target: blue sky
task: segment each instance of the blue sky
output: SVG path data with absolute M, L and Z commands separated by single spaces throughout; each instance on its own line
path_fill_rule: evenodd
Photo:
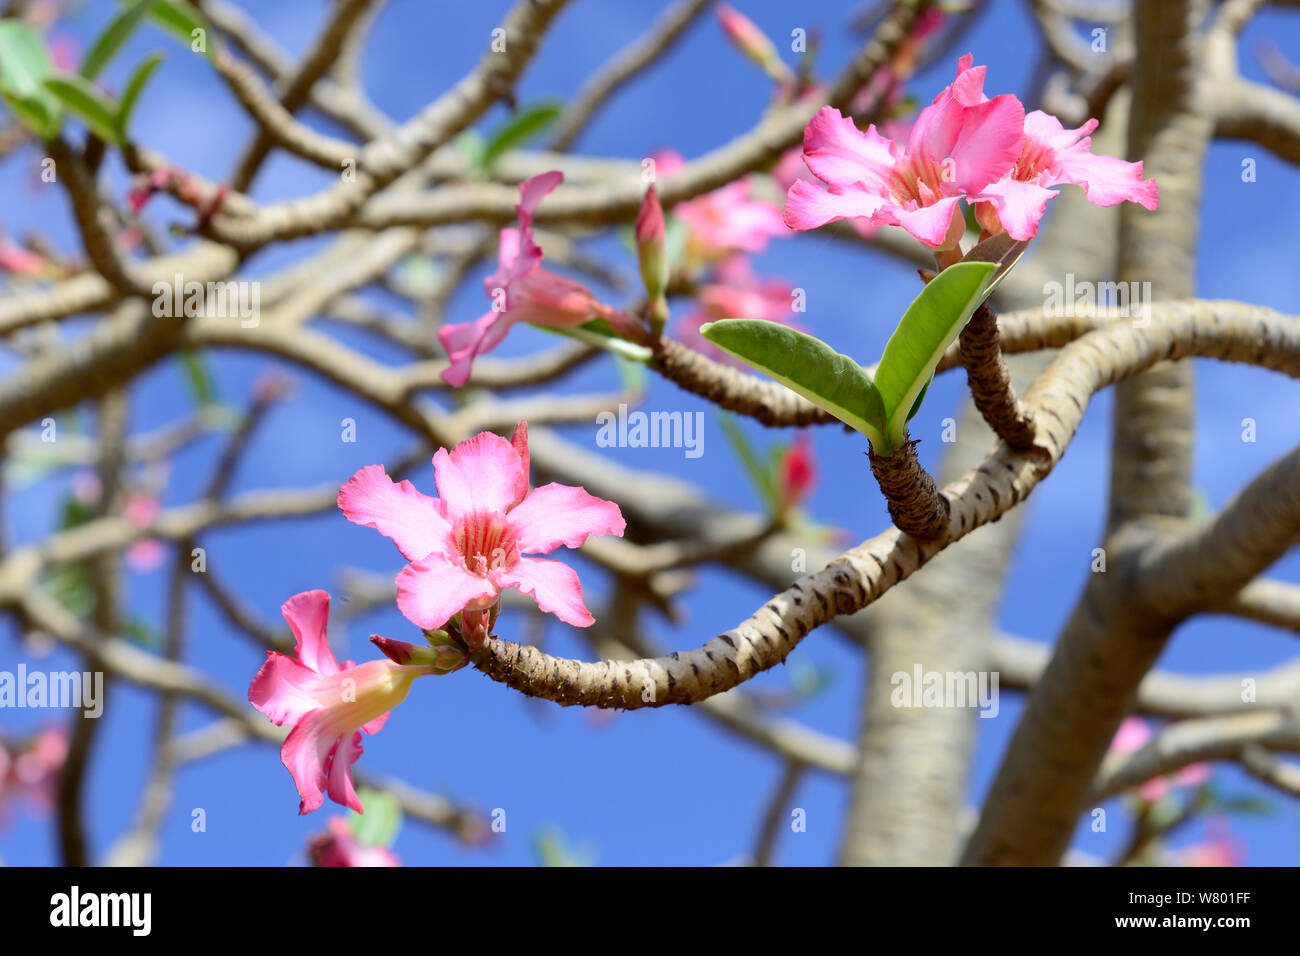
M 468 851 L 416 822 L 404 825 L 394 848 L 408 863 L 529 864 L 534 833 L 553 826 L 604 864 L 716 864 L 750 853 L 765 804 L 782 771 L 779 762 L 680 707 L 623 714 L 598 724 L 586 713 L 532 702 L 471 672 L 419 682 L 381 734 L 368 738 L 360 765 L 507 815 L 507 832 L 488 850 Z M 706 16 L 666 59 L 625 90 L 594 120 L 578 151 L 635 158 L 667 145 L 693 157 L 750 128 L 768 100 L 768 83 L 725 43 L 715 20 Z M 1197 285 L 1203 297 L 1237 298 L 1295 312 L 1300 290 L 1292 246 L 1300 210 L 1300 175 L 1250 144 L 1216 144 L 1207 166 Z M 334 805 L 300 819 L 293 785 L 272 747 L 249 745 L 182 770 L 163 838 L 163 864 L 296 864 L 307 836 L 322 829 Z M 1109 449 L 1110 396 L 1098 395 L 1063 463 L 1033 494 L 1000 615 L 1007 632 L 1051 641 L 1083 584 L 1103 520 Z M 411 437 L 377 411 L 295 369 L 296 396 L 273 411 L 239 470 L 231 492 L 340 483 L 362 465 L 392 459 L 409 448 Z M 343 566 L 393 575 L 402 565 L 390 542 L 331 513 L 317 518 L 218 531 L 205 537 L 210 565 L 269 623 L 294 592 L 322 586 L 339 598 Z M 882 256 L 807 234 L 773 243 L 755 267 L 808 290 L 806 325 L 847 353 L 874 360 L 917 286 L 909 270 Z M 474 66 L 506 3 L 406 2 L 389 3 L 375 26 L 363 75 L 371 99 L 404 120 Z M 1196 483 L 1214 508 L 1294 443 L 1300 385 L 1270 373 L 1198 361 Z M 223 179 L 252 129 L 208 67 L 160 33 L 144 29 L 107 72 L 118 86 L 131 66 L 156 48 L 168 54 L 135 119 L 138 139 L 211 179 Z M 572 93 L 591 70 L 648 26 L 661 7 L 654 3 L 577 0 L 558 21 L 519 87 L 520 102 Z M 113 691 L 89 780 L 91 847 L 101 854 L 129 822 L 146 769 L 154 701 L 133 687 Z M 1223 618 L 1203 618 L 1181 628 L 1159 665 L 1188 674 L 1265 669 L 1294 656 L 1294 636 Z M 861 541 L 885 527 L 884 503 L 864 490 L 864 442 L 829 428 L 814 436 L 821 477 L 810 511 Z M 666 648 L 689 649 L 747 616 L 770 594 L 730 573 L 704 569 L 686 600 L 687 623 L 676 631 L 655 623 L 650 633 Z M 830 669 L 832 685 L 794 713 L 809 726 L 846 739 L 855 732 L 863 662 L 823 630 L 804 640 L 791 661 Z M 1037 44 L 1023 4 L 997 0 L 963 44 L 989 66 L 987 90 L 1024 94 Z M 674 473 L 735 507 L 758 507 L 711 414 L 702 457 L 688 460 L 678 450 L 614 449 L 624 464 Z M 37 154 L 29 149 L 0 161 L 0 221 L 11 236 L 35 224 L 67 248 L 75 247 L 65 198 L 28 181 Z M 202 593 L 194 591 L 190 662 L 241 698 L 263 654 L 228 627 Z M 778 860 L 813 866 L 833 860 L 849 795 L 844 782 L 813 773 L 805 777 L 794 803 L 807 811 L 807 833 L 783 834 Z M 736 4 L 778 39 L 797 27 L 824 27 L 823 74 L 833 71 L 854 49 L 844 4 L 810 0 L 795 7 L 774 1 Z M 1251 865 L 1295 865 L 1300 847 L 1297 806 L 1275 797 L 1272 818 L 1233 820 Z M 149 431 L 175 419 L 190 402 L 178 364 L 164 362 L 136 380 L 131 396 L 132 428 Z M 5 497 L 4 522 L 14 543 L 48 535 L 67 476 L 38 483 Z M 243 4 L 285 49 L 300 53 L 318 28 L 320 3 Z M 1017 696 L 1006 693 L 998 719 L 981 721 L 970 799 L 983 795 L 1021 709 Z M 259 200 L 312 194 L 328 182 L 328 175 L 277 153 L 253 190 Z M 0 834 L 0 859 L 42 865 L 58 860 L 53 827 L 23 818 Z M 1300 13 L 1265 11 L 1245 33 L 1242 72 L 1263 80 L 1250 52 L 1266 36 L 1300 61 Z M 965 386 L 959 376 L 936 381 L 912 429 L 929 464 L 934 462 L 941 419 L 951 414 Z M 177 455 L 164 501 L 184 504 L 203 486 L 222 441 L 213 437 Z M 416 641 L 419 634 L 392 608 L 358 620 L 337 647 L 340 657 L 370 658 L 369 633 Z M 221 399 L 240 405 L 268 359 L 222 352 L 211 357 Z M 164 604 L 165 571 L 130 579 L 129 609 L 157 622 Z M 619 384 L 612 362 L 599 362 L 570 379 L 564 390 L 605 391 Z M 652 380 L 646 408 L 709 410 L 670 384 Z M 1122 845 L 1125 827 L 1078 835 L 1075 846 L 1105 858 Z M 262 275 L 319 247 L 314 241 L 275 248 L 251 264 Z M 452 303 L 449 320 L 466 322 L 483 312 L 481 286 L 470 281 Z M 84 40 L 96 33 L 115 5 L 97 1 L 65 29 Z M 584 643 L 557 622 L 548 628 L 548 651 L 590 658 Z M 924 102 L 951 78 L 953 63 L 941 62 L 915 79 L 912 89 Z M 548 335 L 521 328 L 500 351 L 520 355 L 555 343 Z M 1226 765 L 1215 776 L 1225 790 L 1272 794 Z M 0 729 L 22 732 L 50 715 L 0 710 Z M 27 658 L 6 621 L 0 670 Z M 593 246 L 632 278 L 636 266 L 614 241 Z M 596 450 L 594 423 L 562 429 L 574 443 Z M 754 680 L 752 689 L 788 688 L 786 668 Z M 148 215 L 159 226 L 185 214 L 159 200 Z M 48 671 L 76 667 L 73 657 L 58 651 L 37 665 Z M 600 573 L 578 561 L 595 601 L 606 589 Z M 1300 582 L 1300 556 L 1292 555 L 1271 573 Z M 385 362 L 395 358 L 358 335 L 342 336 Z M 202 727 L 212 715 L 187 706 L 185 728 Z M 1243 157 L 1258 159 L 1257 182 L 1240 181 Z M 1240 442 L 1244 417 L 1258 421 L 1258 442 Z M 357 442 L 341 443 L 339 422 L 356 419 Z M 191 809 L 205 809 L 207 832 L 190 832 Z M 427 465 L 409 477 L 432 493 L 432 470 Z M 123 192 L 127 181 L 114 158 L 106 175 Z M 755 439 L 771 442 L 794 434 L 753 429 Z M 1197 825 L 1176 843 L 1201 838 Z M 500 122 L 499 106 L 479 126 Z

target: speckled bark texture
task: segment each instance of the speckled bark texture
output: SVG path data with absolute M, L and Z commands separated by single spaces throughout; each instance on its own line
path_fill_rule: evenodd
M 1028 448 L 1033 446 L 1035 429 L 1031 413 L 1017 398 L 1007 367 L 1002 356 L 997 318 L 986 302 L 974 314 L 960 334 L 959 347 L 974 405 L 998 437 L 1017 448 Z
M 948 501 L 939 491 L 933 478 L 921 466 L 914 447 L 919 443 L 912 439 L 904 443 L 894 454 L 883 456 L 870 449 L 868 455 L 872 471 L 888 504 L 888 511 L 894 523 L 900 530 L 920 538 L 931 539 L 941 537 L 947 528 L 950 509 Z

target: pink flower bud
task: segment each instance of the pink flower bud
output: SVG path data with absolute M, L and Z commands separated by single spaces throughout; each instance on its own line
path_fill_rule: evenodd
M 729 40 L 746 56 L 762 68 L 774 80 L 783 85 L 793 82 L 791 71 L 780 59 L 771 41 L 753 21 L 727 4 L 719 4 L 715 9 L 720 23 Z
M 636 221 L 635 237 L 641 274 L 648 296 L 652 302 L 658 302 L 663 296 L 668 283 L 669 271 L 666 250 L 664 214 L 658 198 L 656 187 L 652 184 L 647 190 Z

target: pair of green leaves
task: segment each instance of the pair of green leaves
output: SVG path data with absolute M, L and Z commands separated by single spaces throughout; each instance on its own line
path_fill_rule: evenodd
M 160 53 L 149 56 L 135 68 L 124 87 L 120 101 L 115 101 L 95 86 L 94 81 L 122 47 L 145 16 L 190 43 L 195 31 L 206 31 L 201 16 L 185 0 L 130 0 L 91 44 L 76 74 L 54 70 L 41 35 L 28 24 L 14 19 L 0 20 L 0 93 L 21 122 L 45 141 L 58 137 L 65 111 L 77 116 L 100 139 L 119 146 L 126 142 L 128 123 L 145 86 L 164 58 Z
M 702 326 L 702 335 L 720 348 L 761 371 L 868 437 L 877 454 L 892 454 L 906 441 L 907 425 L 919 409 L 939 361 L 976 310 L 1023 253 L 1028 242 L 1015 242 L 1003 233 L 976 246 L 963 260 L 942 270 L 927 285 L 908 308 L 886 346 L 873 376 L 855 360 L 838 352 L 819 339 L 775 322 L 757 319 L 725 319 Z

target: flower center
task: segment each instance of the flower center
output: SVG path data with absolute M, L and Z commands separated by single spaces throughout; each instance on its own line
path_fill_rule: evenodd
M 453 531 L 453 542 L 468 571 L 481 577 L 486 577 L 490 571 L 507 569 L 515 564 L 520 557 L 514 534 L 498 514 L 481 512 L 465 516 L 458 522 Z
M 1031 182 L 1042 172 L 1051 166 L 1054 155 L 1054 151 L 1046 144 L 1031 138 L 1027 138 L 1021 155 L 1015 165 L 1012 175 L 1015 180 L 1023 182 Z
M 931 205 L 943 195 L 942 183 L 953 179 L 953 163 L 950 158 L 939 162 L 928 156 L 916 155 L 904 157 L 890 171 L 890 191 L 895 202 L 905 208 L 915 208 Z

